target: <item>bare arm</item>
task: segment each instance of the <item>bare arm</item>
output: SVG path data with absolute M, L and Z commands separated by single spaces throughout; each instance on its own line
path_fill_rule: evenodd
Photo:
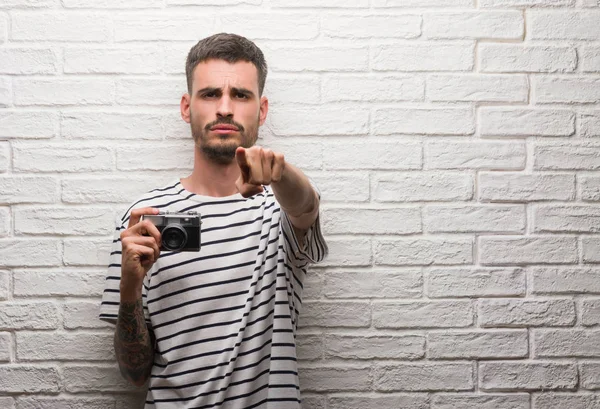
M 127 302 L 121 301 L 119 311 L 115 332 L 114 343 L 115 352 L 121 373 L 125 379 L 137 386 L 143 386 L 149 377 L 153 363 L 154 357 L 154 335 L 152 331 L 147 328 L 143 312 L 142 300 L 141 297 L 133 302 Z

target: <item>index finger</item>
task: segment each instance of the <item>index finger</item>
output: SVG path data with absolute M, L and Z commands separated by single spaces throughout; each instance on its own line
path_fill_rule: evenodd
M 130 216 L 128 227 L 129 228 L 130 228 L 135 225 L 139 222 L 142 215 L 150 215 L 157 214 L 159 213 L 159 209 L 154 208 L 150 207 L 146 207 L 144 208 L 140 208 L 132 210 Z

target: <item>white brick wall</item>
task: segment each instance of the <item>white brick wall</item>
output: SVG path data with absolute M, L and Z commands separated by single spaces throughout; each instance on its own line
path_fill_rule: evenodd
M 187 51 L 198 39 L 219 31 L 237 32 L 255 40 L 265 52 L 271 70 L 266 88 L 272 108 L 260 142 L 281 151 L 314 179 L 323 192 L 323 224 L 332 255 L 308 275 L 298 346 L 305 409 L 409 408 L 414 409 L 600 409 L 600 225 L 600 5 L 596 0 L 0 0 L 0 409 L 139 409 L 144 395 L 122 381 L 114 361 L 110 327 L 96 319 L 111 238 L 113 216 L 142 192 L 189 172 L 193 163 L 189 127 L 179 118 L 178 103 L 185 86 L 184 64 Z

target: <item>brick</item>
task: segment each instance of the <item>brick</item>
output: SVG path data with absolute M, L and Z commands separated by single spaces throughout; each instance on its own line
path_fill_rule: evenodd
M 401 173 L 375 175 L 373 183 L 373 192 L 372 196 L 376 202 L 420 202 L 425 201 L 429 202 L 442 201 L 463 201 L 470 200 L 473 196 L 473 183 L 472 176 L 468 174 L 453 172 L 445 172 L 443 173 L 431 172 Z M 397 189 L 400 185 L 404 189 Z
M 488 205 L 431 205 L 425 207 L 423 211 L 423 231 L 430 233 L 459 233 L 480 232 L 513 233 L 524 233 L 526 224 L 526 210 L 524 206 L 520 205 L 492 206 Z
M 171 110 L 171 112 L 161 117 L 162 124 L 161 126 L 164 131 L 165 139 L 174 139 L 193 140 L 190 124 L 189 124 L 182 120 L 179 110 Z M 261 133 L 264 127 L 259 127 L 259 137 L 262 137 Z M 269 116 L 266 123 L 270 120 Z
M 576 318 L 576 312 L 573 300 L 563 299 L 553 299 L 549 300 L 537 299 L 489 299 L 487 300 L 480 300 L 478 315 L 482 327 L 527 327 L 550 326 L 571 326 L 575 324 Z
M 0 48 L 0 74 L 14 74 L 18 75 L 27 74 L 53 74 L 57 73 L 58 62 L 57 53 L 50 48 L 14 47 Z
M 468 108 L 436 108 L 432 109 L 410 108 L 383 108 L 375 110 L 373 130 L 378 135 L 411 134 L 438 135 L 469 135 L 474 133 L 475 129 L 475 120 L 473 110 Z
M 117 149 L 117 169 L 122 171 L 143 170 L 151 170 L 192 169 L 193 165 L 193 150 L 192 141 L 188 141 L 185 145 L 181 143 L 177 144 L 161 145 L 155 144 L 148 146 L 123 147 Z M 164 154 L 168 151 L 168 155 Z
M 0 15 L 0 44 L 1 44 L 7 41 L 8 36 L 7 36 L 9 20 L 3 15 Z
M 8 9 L 23 8 L 27 9 L 32 8 L 48 8 L 53 6 L 57 4 L 57 0 L 4 0 L 0 5 L 0 9 L 4 9 L 4 8 Z
M 474 310 L 472 302 L 468 301 L 423 301 L 389 302 L 377 301 L 373 303 L 373 326 L 379 329 L 392 328 L 390 329 L 419 328 L 460 328 L 472 326 L 474 322 Z
M 44 111 L 28 111 L 19 109 L 19 111 L 4 110 L 0 111 L 0 138 L 5 139 L 11 139 L 16 138 L 20 139 L 33 138 L 52 138 L 58 135 L 59 123 L 58 115 L 56 112 Z
M 89 79 L 28 79 L 14 78 L 13 85 L 15 97 L 14 99 L 15 105 L 26 106 L 40 106 L 75 105 L 79 106 L 86 105 L 105 105 L 112 104 L 114 97 L 114 87 L 112 79 L 103 79 L 99 78 Z
M 326 409 L 326 397 L 322 395 L 312 395 L 302 393 L 302 407 L 308 409 Z
M 479 47 L 479 56 L 480 68 L 482 72 L 492 72 L 515 73 L 523 72 L 528 73 L 554 73 L 571 72 L 575 71 L 577 64 L 577 56 L 575 48 L 571 47 L 561 47 L 546 45 L 524 46 L 520 44 L 502 44 L 482 43 L 478 45 Z
M 526 358 L 528 355 L 528 332 L 524 330 L 522 331 L 512 331 L 442 332 L 429 332 L 427 342 L 427 357 L 430 359 L 453 359 Z
M 324 354 L 324 343 L 322 334 L 306 334 L 302 333 L 297 335 L 296 340 L 297 355 L 299 360 L 315 360 L 322 359 Z
M 431 298 L 469 297 L 523 296 L 526 292 L 526 277 L 525 272 L 521 269 L 503 269 L 468 267 L 466 268 L 433 268 L 426 273 L 427 281 L 427 295 Z
M 159 14 L 147 15 L 139 15 L 124 14 L 120 16 L 116 16 L 114 20 L 114 38 L 116 42 L 143 41 L 196 41 L 214 34 L 215 24 L 215 18 L 213 14 L 209 13 L 201 14 L 196 13 L 176 14 L 163 11 Z
M 110 209 L 106 208 L 73 208 L 38 207 L 34 208 L 19 208 L 14 211 L 14 224 L 15 234 L 46 234 L 83 236 L 96 235 L 107 235 L 113 233 L 114 212 Z
M 33 239 L 17 239 L 11 238 L 9 239 L 0 239 L 0 267 L 14 267 L 55 266 L 61 264 L 60 249 L 60 240 L 39 238 Z M 30 256 L 35 253 L 35 257 Z
M 529 404 L 530 398 L 528 394 L 512 394 L 508 395 L 486 394 L 479 394 L 475 395 L 467 394 L 440 394 L 433 397 L 431 404 L 431 409 L 453 409 L 457 408 L 466 409 L 531 409 Z
M 0 311 L 0 328 L 12 330 L 35 329 L 53 329 L 57 328 L 59 319 L 57 306 L 51 302 L 4 302 Z
M 343 0 L 271 0 L 271 6 L 277 8 L 312 8 L 316 7 L 331 8 L 369 8 L 369 0 L 357 0 L 351 3 L 350 4 Z M 178 0 L 181 1 L 190 1 L 188 0 Z M 255 0 L 257 3 L 259 0 Z M 167 0 L 170 1 L 174 0 Z
M 600 396 L 596 394 L 564 394 L 542 393 L 544 394 L 534 395 L 533 399 L 534 409 L 562 409 L 566 408 L 573 409 L 600 409 Z
M 298 72 L 299 71 L 309 71 L 322 72 L 327 71 L 342 72 L 367 71 L 369 67 L 369 51 L 367 47 L 347 46 L 348 47 L 318 46 L 312 46 L 308 47 L 272 46 L 264 47 L 263 51 L 271 69 L 275 72 L 282 71 Z
M 371 265 L 372 261 L 371 247 L 371 243 L 370 239 L 358 238 L 332 238 L 327 240 L 329 251 L 329 256 L 319 265 L 326 266 L 334 266 L 338 267 L 345 266 L 362 266 Z
M 580 372 L 581 388 L 591 390 L 596 390 L 600 389 L 600 364 L 596 362 L 580 362 Z
M 481 172 L 479 175 L 479 200 L 493 202 L 512 202 L 516 201 L 529 202 L 549 200 L 557 200 L 572 201 L 576 199 L 575 180 L 575 175 L 565 174 L 534 174 L 494 172 Z
M 7 78 L 0 77 L 0 107 L 9 107 L 12 103 L 12 90 L 11 79 Z
M 163 8 L 163 0 L 131 0 L 126 3 L 119 0 L 62 0 L 63 7 L 68 8 L 94 8 L 101 9 L 108 8 L 106 9 L 123 8 L 131 9 L 146 8 Z
M 0 332 L 0 362 L 10 362 L 11 358 L 12 350 L 12 341 L 11 334 L 7 332 Z M 2 403 L 1 399 L 0 403 Z
M 324 275 L 323 292 L 327 298 L 348 298 L 352 299 L 369 298 L 416 298 L 420 297 L 422 293 L 423 283 L 422 275 L 420 269 L 404 269 L 390 272 L 387 271 L 351 272 L 346 271 L 342 272 L 328 272 Z
M 348 302 L 337 301 L 335 302 L 307 302 L 303 303 L 303 310 L 298 324 L 303 327 L 311 327 L 315 326 L 322 327 L 328 327 L 332 326 L 339 327 L 352 327 L 356 328 L 363 327 L 369 327 L 371 320 L 371 310 L 368 302 Z
M 600 293 L 600 269 L 584 267 L 546 267 L 544 268 L 536 268 L 532 270 L 533 286 L 533 292 L 537 294 L 570 294 L 593 293 Z
M 7 300 L 12 291 L 10 285 L 10 273 L 7 271 L 0 271 L 0 301 L 2 301 Z
M 182 96 L 186 91 L 186 83 L 178 79 L 161 79 L 152 80 L 144 79 L 122 79 L 117 81 L 116 86 L 116 99 L 117 103 L 125 105 L 179 105 Z
M 470 12 L 465 10 L 458 12 L 448 12 L 424 13 L 423 33 L 426 38 L 433 39 L 521 39 L 524 33 L 524 24 L 523 13 L 516 11 L 484 11 Z
M 544 236 L 514 237 L 497 237 L 489 236 L 480 238 L 479 249 L 480 263 L 484 265 L 503 265 L 507 264 L 514 265 L 539 264 L 562 264 L 577 263 L 578 259 L 577 242 L 576 237 L 562 236 L 557 235 L 553 237 Z
M 125 392 L 135 390 L 135 387 L 130 384 L 120 375 L 118 367 L 113 365 L 108 366 L 72 365 L 68 365 L 63 368 L 63 381 L 67 392 L 75 393 L 108 392 Z
M 11 153 L 10 144 L 7 142 L 1 142 L 0 140 L 0 173 L 6 173 L 6 171 L 10 168 L 11 164 Z
M 540 205 L 534 208 L 533 215 L 533 228 L 536 233 L 595 233 L 600 231 L 600 209 L 593 206 L 585 205 Z
M 595 326 L 600 325 L 600 299 L 582 299 L 580 310 L 581 310 L 581 323 L 585 326 Z
M 107 42 L 111 37 L 111 23 L 108 15 L 103 13 L 91 12 L 14 12 L 11 17 L 11 40 L 32 42 L 39 41 L 71 41 L 75 40 L 83 42 Z M 45 94 L 38 89 L 36 93 L 38 97 Z M 57 92 L 54 97 L 61 94 Z
M 404 207 L 400 208 L 387 209 L 343 208 L 326 208 L 322 210 L 322 226 L 325 234 L 392 234 L 396 235 L 418 233 L 422 232 L 421 216 L 421 210 L 417 207 Z
M 92 73 L 97 74 L 145 74 L 160 73 L 162 66 L 162 56 L 157 48 L 139 48 L 125 47 L 105 48 L 65 48 L 64 53 L 64 73 L 88 74 Z
M 262 146 L 272 149 L 273 151 L 283 153 L 285 157 L 285 161 L 294 165 L 300 168 L 304 171 L 309 171 L 315 169 L 321 169 L 323 166 L 323 148 L 322 144 L 316 141 L 309 141 L 305 140 L 292 142 L 290 141 L 282 141 L 283 137 L 278 140 L 269 141 L 269 143 L 262 144 Z
M 598 150 L 598 145 L 569 143 L 568 145 L 559 144 L 551 145 L 538 145 L 534 146 L 534 170 L 595 170 L 600 169 L 600 158 L 597 154 Z
M 62 201 L 66 203 L 78 203 L 82 204 L 91 203 L 108 203 L 112 204 L 117 203 L 128 203 L 135 198 L 157 186 L 161 186 L 173 181 L 172 175 L 154 175 L 143 177 L 136 177 L 132 176 L 126 177 L 115 176 L 103 177 L 75 178 L 71 179 L 63 178 L 62 183 Z
M 58 393 L 60 386 L 60 375 L 57 368 L 52 366 L 44 366 L 38 367 L 19 365 L 4 365 L 0 367 L 0 393 Z
M 471 71 L 474 66 L 474 45 L 470 42 L 455 42 L 451 43 L 435 42 L 419 42 L 418 44 L 407 42 L 398 41 L 391 45 L 374 46 L 372 53 L 372 68 L 376 71 Z
M 581 57 L 582 61 L 581 64 L 581 68 L 583 72 L 589 72 L 596 73 L 600 72 L 600 47 L 585 46 L 581 52 Z
M 353 108 L 340 110 L 340 108 L 328 107 L 319 108 L 319 116 L 314 116 L 314 109 L 302 108 L 295 107 L 294 109 L 286 108 L 277 111 L 277 113 L 271 116 L 272 131 L 275 135 L 282 136 L 298 136 L 303 135 L 307 136 L 318 135 L 364 135 L 368 134 L 369 122 L 369 112 L 363 109 L 359 109 Z
M 425 353 L 425 337 L 421 335 L 360 336 L 354 335 L 341 335 L 334 334 L 325 336 L 325 357 L 333 359 L 335 358 L 359 360 L 384 359 L 417 359 L 423 357 Z
M 345 16 L 331 15 L 323 19 L 321 23 L 322 32 L 329 37 L 338 37 L 355 39 L 358 38 L 371 38 L 375 37 L 392 38 L 402 38 L 406 39 L 419 37 L 421 34 L 421 16 L 417 15 L 380 15 L 358 16 Z
M 114 334 L 108 333 L 64 333 L 19 332 L 16 334 L 17 342 L 17 360 L 22 361 L 61 360 L 84 360 L 88 361 L 113 360 L 114 356 L 113 342 Z
M 330 391 L 334 392 L 347 391 L 367 391 L 371 389 L 371 371 L 370 367 L 358 366 L 330 366 L 332 365 L 324 366 L 322 364 L 317 367 L 299 367 L 300 384 L 303 392 L 306 391 L 323 392 Z
M 303 297 L 304 301 L 309 300 L 317 300 L 322 298 L 322 285 L 323 279 L 321 275 L 316 272 L 311 273 L 313 274 L 309 274 L 305 277 L 304 286 Z
M 394 365 L 378 364 L 374 367 L 374 389 L 378 391 L 460 391 L 473 390 L 474 386 L 473 365 L 469 363 L 412 363 L 408 364 L 398 364 Z
M 355 395 L 351 396 L 329 395 L 328 404 L 327 409 L 353 409 L 376 408 L 411 409 L 429 409 L 429 401 L 426 394 L 390 394 L 389 393 L 376 395 Z M 304 395 L 302 399 L 304 406 Z
M 78 397 L 56 397 L 34 396 L 17 397 L 18 409 L 113 409 L 114 399 L 112 398 L 92 397 L 94 398 L 77 396 Z
M 36 145 L 25 144 L 13 145 L 13 166 L 16 171 L 29 172 L 82 172 L 105 171 L 112 170 L 114 165 L 113 153 L 111 149 L 106 147 L 67 143 L 62 143 L 58 144 L 34 144 Z
M 372 3 L 373 7 L 380 8 L 405 7 L 441 7 L 464 8 L 473 7 L 473 2 L 470 0 L 373 0 Z
M 600 239 L 595 236 L 591 236 L 587 237 L 585 236 L 581 238 L 582 254 L 582 259 L 584 263 L 600 263 Z
M 577 380 L 577 370 L 576 365 L 550 362 L 497 362 L 481 363 L 479 372 L 480 380 L 480 389 L 484 391 L 508 391 L 512 392 L 516 391 L 555 390 L 570 390 L 576 388 Z
M 468 75 L 433 75 L 427 78 L 427 99 L 431 101 L 462 101 L 467 102 L 471 101 L 480 102 L 527 102 L 528 98 L 529 87 L 527 77 L 515 74 L 511 75 L 484 75 L 470 74 Z
M 106 277 L 106 271 L 74 270 L 14 270 L 14 292 L 15 296 L 46 296 L 50 297 L 59 296 L 85 296 L 102 295 Z
M 383 74 L 377 74 L 355 75 L 338 75 L 325 77 L 323 84 L 323 101 L 328 102 L 351 101 L 359 102 L 372 101 L 423 101 L 425 92 L 425 83 L 424 79 L 418 76 L 407 76 L 399 75 L 392 76 Z M 355 86 L 358 82 L 362 85 L 359 87 Z
M 521 7 L 525 8 L 532 7 L 549 7 L 568 6 L 572 6 L 575 0 L 480 0 L 479 5 L 481 7 L 496 7 L 500 8 L 513 7 Z
M 13 398 L 9 397 L 0 397 L 0 407 L 7 409 L 15 409 L 15 402 Z
M 593 111 L 591 112 L 585 112 L 581 113 L 579 117 L 580 129 L 581 136 L 586 137 L 600 137 L 600 111 Z
M 368 201 L 370 197 L 369 190 L 370 184 L 368 172 L 352 172 L 348 171 L 342 172 L 336 172 L 328 171 L 322 173 L 310 172 L 306 172 L 307 176 L 312 180 L 319 189 L 321 193 L 321 203 L 338 202 L 348 203 L 351 202 L 364 202 Z
M 145 391 L 135 393 L 133 394 L 126 395 L 118 394 L 115 395 L 115 409 L 124 409 L 139 408 L 143 407 L 146 397 Z
M 533 332 L 534 346 L 534 355 L 536 358 L 567 357 L 596 357 L 600 356 L 600 331 L 584 330 L 569 329 L 567 330 L 537 330 Z
M 534 102 L 539 104 L 548 103 L 566 103 L 570 104 L 577 103 L 596 103 L 600 102 L 600 80 L 585 78 L 536 78 L 532 87 L 533 88 Z
M 470 238 L 457 238 L 428 237 L 424 238 L 388 239 L 381 239 L 376 241 L 374 247 L 374 252 L 375 264 L 382 265 L 452 265 L 469 264 L 473 262 L 473 240 Z
M 74 301 L 70 302 L 66 302 L 63 307 L 63 326 L 67 329 L 88 329 L 113 328 L 112 324 L 101 321 L 98 318 L 100 302 L 98 301 Z
M 319 78 L 311 76 L 307 77 L 303 76 L 299 78 L 278 76 L 269 78 L 265 85 L 264 95 L 268 96 L 270 106 L 275 106 L 279 107 L 288 104 L 292 105 L 301 104 L 316 104 L 320 102 L 321 98 L 321 82 Z
M 11 219 L 10 208 L 8 207 L 0 207 L 0 237 L 6 237 L 10 235 L 11 231 L 11 224 L 12 226 Z
M 244 14 L 239 14 L 229 13 L 220 17 L 222 27 L 240 27 L 236 31 L 236 33 L 252 39 L 301 40 L 315 39 L 319 34 L 319 18 L 318 14 L 287 14 L 272 12 L 268 13 L 260 12 L 262 13 Z M 324 20 L 321 25 L 325 24 Z M 289 29 L 293 26 L 293 30 Z
M 579 11 L 535 11 L 533 10 L 527 13 L 527 26 L 528 38 L 534 40 L 600 40 L 600 27 L 597 23 L 600 19 L 600 12 L 591 10 Z
M 59 189 L 58 180 L 54 177 L 22 176 L 5 176 L 0 178 L 0 202 L 6 204 L 41 203 L 52 203 L 59 200 Z
M 532 109 L 522 109 L 490 107 L 484 107 L 479 109 L 479 113 L 480 131 L 482 136 L 570 136 L 574 134 L 575 130 L 575 115 L 572 111 L 566 110 Z

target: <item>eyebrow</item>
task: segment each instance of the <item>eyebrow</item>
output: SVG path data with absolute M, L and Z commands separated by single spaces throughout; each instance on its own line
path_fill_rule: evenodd
M 254 97 L 254 93 L 251 90 L 243 88 L 233 87 L 232 86 L 231 91 L 234 93 L 239 93 L 244 94 L 250 97 Z M 214 87 L 206 87 L 197 91 L 198 94 L 203 94 L 209 92 L 218 92 L 216 91 L 222 92 L 222 88 Z

